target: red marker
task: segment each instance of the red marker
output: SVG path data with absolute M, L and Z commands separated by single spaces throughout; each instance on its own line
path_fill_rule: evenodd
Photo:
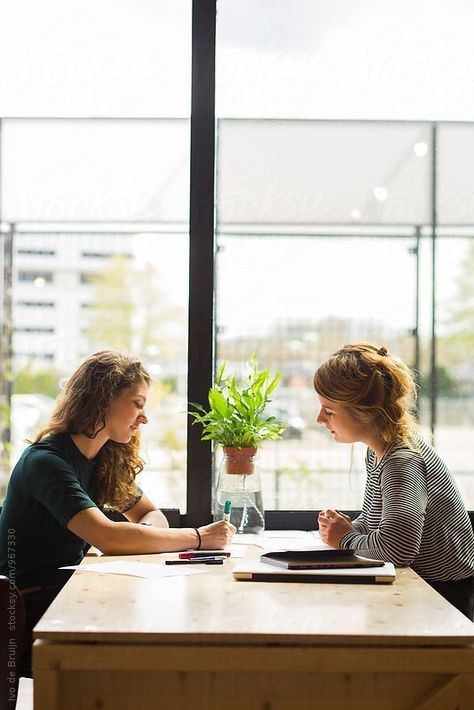
M 202 557 L 210 557 L 208 556 L 217 557 L 230 557 L 232 553 L 223 551 L 192 551 L 188 552 L 182 552 L 178 554 L 179 559 L 198 559 Z

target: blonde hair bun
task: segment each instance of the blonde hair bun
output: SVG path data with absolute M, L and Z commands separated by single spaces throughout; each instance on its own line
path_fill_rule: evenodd
M 317 393 L 332 401 L 343 405 L 357 419 L 365 425 L 375 426 L 378 433 L 389 445 L 397 441 L 413 447 L 416 422 L 413 413 L 416 396 L 416 386 L 414 378 L 408 366 L 399 358 L 392 355 L 388 356 L 388 349 L 384 346 L 378 347 L 368 343 L 350 343 L 345 345 L 317 368 L 314 377 L 314 386 Z

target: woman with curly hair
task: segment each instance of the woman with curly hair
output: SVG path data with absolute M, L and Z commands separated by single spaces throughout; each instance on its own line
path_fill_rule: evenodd
M 221 549 L 230 541 L 236 529 L 229 523 L 221 521 L 197 528 L 170 528 L 164 515 L 140 489 L 135 479 L 145 465 L 139 454 L 139 428 L 148 421 L 144 411 L 151 378 L 139 359 L 112 351 L 94 353 L 81 364 L 67 381 L 49 421 L 25 450 L 12 472 L 0 520 L 0 573 L 10 577 L 20 589 L 27 611 L 27 626 L 30 632 L 72 573 L 59 568 L 79 564 L 89 543 L 107 555 L 169 552 L 190 549 Z M 115 522 L 103 512 L 104 507 L 123 513 L 127 521 Z M 14 569 L 9 559 L 7 540 L 15 539 Z M 29 657 L 22 673 L 28 673 Z
M 337 443 L 364 442 L 368 447 L 366 459 L 367 479 L 361 515 L 353 520 L 334 509 L 322 510 L 318 518 L 321 539 L 335 548 L 352 549 L 364 556 L 391 562 L 398 566 L 410 566 L 449 601 L 472 620 L 474 609 L 474 533 L 459 491 L 445 464 L 434 450 L 417 432 L 412 410 L 416 395 L 416 388 L 413 376 L 403 361 L 389 353 L 386 348 L 364 343 L 346 345 L 315 370 L 314 385 L 321 407 L 317 421 L 328 429 Z

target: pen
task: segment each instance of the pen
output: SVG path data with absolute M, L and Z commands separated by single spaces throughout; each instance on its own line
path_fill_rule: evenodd
M 220 557 L 200 557 L 202 558 L 191 559 L 165 560 L 165 565 L 186 565 L 195 564 L 218 565 L 222 565 L 224 560 Z
M 195 559 L 205 557 L 230 557 L 232 553 L 223 551 L 213 551 L 212 553 L 208 551 L 193 551 L 189 552 L 182 552 L 177 556 L 181 559 Z
M 227 499 L 224 505 L 224 509 L 223 520 L 230 523 L 230 519 L 232 504 L 231 500 Z

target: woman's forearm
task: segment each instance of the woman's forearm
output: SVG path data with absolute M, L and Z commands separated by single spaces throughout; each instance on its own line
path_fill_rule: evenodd
M 104 555 L 137 554 L 154 553 L 178 551 L 196 548 L 199 543 L 198 535 L 193 528 L 173 528 L 157 526 L 145 526 L 133 523 L 120 522 L 120 523 L 111 522 L 99 543 L 95 545 Z

